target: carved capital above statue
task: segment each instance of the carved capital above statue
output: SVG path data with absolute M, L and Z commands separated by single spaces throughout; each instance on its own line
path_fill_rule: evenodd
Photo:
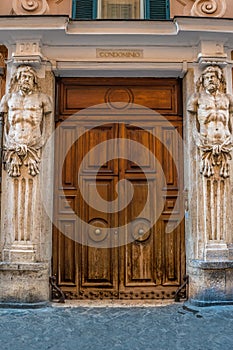
M 13 0 L 12 2 L 13 12 L 17 15 L 42 15 L 49 12 L 49 8 L 48 4 L 46 0 Z
M 0 106 L 0 111 L 4 118 L 4 136 L 3 145 L 4 155 L 3 160 L 6 166 L 6 169 L 10 177 L 17 177 L 21 175 L 21 166 L 27 166 L 29 175 L 34 176 L 38 174 L 42 147 L 48 139 L 48 129 L 47 125 L 49 122 L 48 118 L 52 111 L 52 104 L 49 96 L 39 91 L 37 74 L 33 68 L 29 66 L 19 66 L 13 75 L 11 81 L 9 93 L 3 96 Z
M 224 0 L 196 0 L 192 7 L 191 12 L 191 16 L 211 17 L 223 17 L 226 11 L 226 1 Z
M 233 147 L 232 127 L 233 105 L 233 96 L 226 93 L 226 84 L 223 70 L 218 66 L 211 65 L 204 70 L 197 82 L 197 92 L 192 95 L 188 103 L 187 109 L 191 116 L 194 139 L 197 146 L 200 151 L 201 158 L 200 161 L 200 172 L 206 177 L 218 176 L 225 178 L 229 177 L 229 161 L 232 159 L 231 154 Z

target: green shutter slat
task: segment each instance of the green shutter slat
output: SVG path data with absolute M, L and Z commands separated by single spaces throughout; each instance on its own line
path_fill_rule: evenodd
M 73 14 L 72 18 L 74 19 L 83 20 L 89 20 L 93 19 L 93 1 L 95 0 L 72 0 L 74 1 L 73 6 Z
M 149 18 L 152 19 L 168 19 L 169 17 L 169 1 L 167 0 L 149 0 Z

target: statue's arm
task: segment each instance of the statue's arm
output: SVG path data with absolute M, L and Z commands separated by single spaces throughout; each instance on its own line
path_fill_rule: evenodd
M 3 134 L 4 126 L 5 114 L 4 112 L 0 112 L 0 157 L 2 157 L 3 141 Z
M 229 130 L 232 136 L 233 136 L 233 95 L 228 94 L 229 104 Z
M 8 101 L 10 97 L 9 94 L 5 94 L 1 100 L 0 105 L 1 125 L 2 123 L 2 125 L 1 135 L 5 134 L 4 135 L 6 139 L 8 134 L 9 129 L 8 120 L 7 122 L 8 108 Z
M 187 111 L 193 115 L 196 115 L 197 114 L 198 106 L 198 94 L 194 93 L 196 94 L 191 95 L 191 96 L 188 101 L 187 106 Z
M 200 125 L 198 119 L 198 104 L 199 94 L 195 93 L 190 97 L 189 101 L 188 99 L 187 107 L 188 117 L 190 122 L 190 126 L 192 130 L 193 134 L 193 136 L 197 145 L 201 144 L 199 143 L 200 139 L 199 135 L 200 129 Z
M 40 144 L 35 148 L 39 148 L 38 149 L 45 145 L 49 137 L 51 132 L 51 128 L 53 107 L 52 101 L 50 97 L 47 95 L 45 94 L 44 93 L 42 98 L 43 100 L 43 120 L 42 131 L 41 140 Z

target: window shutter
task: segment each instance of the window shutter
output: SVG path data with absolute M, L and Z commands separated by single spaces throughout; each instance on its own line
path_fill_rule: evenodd
M 93 19 L 94 7 L 96 1 L 94 0 L 73 0 L 73 10 L 72 17 L 73 19 L 84 20 L 91 20 Z
M 169 10 L 169 0 L 147 0 L 146 9 L 147 19 L 155 19 L 159 20 L 164 19 L 169 19 L 170 15 Z

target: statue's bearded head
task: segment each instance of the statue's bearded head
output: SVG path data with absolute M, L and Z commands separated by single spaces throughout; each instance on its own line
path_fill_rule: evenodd
M 20 91 L 25 94 L 27 94 L 33 91 L 37 91 L 38 89 L 37 75 L 33 68 L 29 66 L 19 66 L 16 72 L 13 76 L 11 82 L 11 91 Z
M 214 93 L 219 90 L 220 85 L 220 81 L 218 77 L 217 76 L 216 72 L 208 72 L 203 75 L 203 86 L 207 92 Z
M 32 91 L 34 86 L 34 76 L 29 72 L 22 72 L 20 75 L 18 82 L 19 86 L 19 90 L 23 91 L 24 93 L 28 93 Z
M 225 78 L 224 80 L 223 72 L 221 68 L 217 66 L 209 66 L 204 70 L 197 83 L 197 90 L 203 90 L 203 89 L 209 93 L 212 94 L 216 93 L 218 91 L 225 92 L 226 87 Z

